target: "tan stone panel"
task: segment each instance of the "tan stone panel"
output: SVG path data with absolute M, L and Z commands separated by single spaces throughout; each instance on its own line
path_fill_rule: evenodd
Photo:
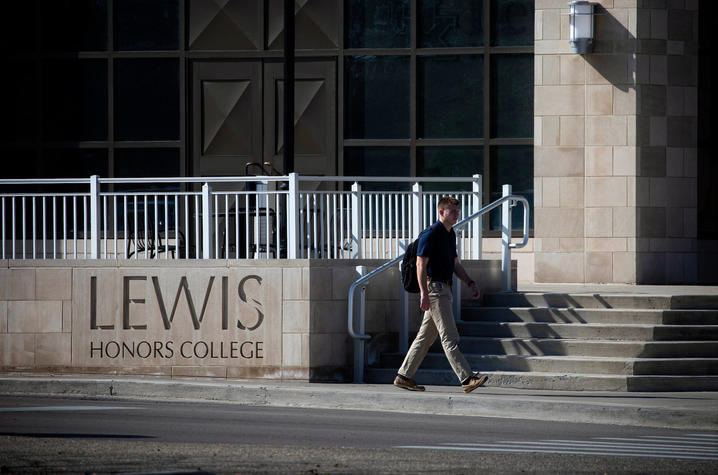
M 650 178 L 650 206 L 657 207 L 664 207 L 668 204 L 667 187 L 668 186 L 666 178 Z
M 562 39 L 560 40 L 538 40 L 534 42 L 534 55 L 559 54 L 571 54 L 571 49 L 569 43 Z
M 633 146 L 618 146 L 613 148 L 613 176 L 636 176 L 637 149 Z
M 31 367 L 35 365 L 35 335 L 31 334 L 4 334 L 0 336 L 0 354 L 3 366 L 26 367 Z
M 584 84 L 586 79 L 586 63 L 584 59 L 581 55 L 572 54 L 570 55 L 560 55 L 560 82 L 565 85 L 576 84 Z
M 40 334 L 36 336 L 36 350 L 35 361 L 36 365 L 67 366 L 71 365 L 71 335 L 66 333 L 57 333 L 53 334 Z
M 668 39 L 667 16 L 667 11 L 663 9 L 654 9 L 656 8 L 650 10 L 650 14 L 651 16 L 650 20 L 651 28 L 651 38 L 656 39 Z
M 687 116 L 698 116 L 698 100 L 697 87 L 683 87 L 684 95 L 684 114 Z
M 316 268 L 312 267 L 310 270 L 310 298 L 313 300 L 321 300 L 330 299 L 333 294 L 332 288 L 333 286 L 333 274 L 332 276 L 333 269 L 329 268 Z
M 560 10 L 543 10 L 542 40 L 556 40 L 561 39 L 561 14 Z
M 612 237 L 612 221 L 613 217 L 611 208 L 586 208 L 585 211 L 585 228 L 586 237 Z
M 667 206 L 688 208 L 696 206 L 697 200 L 697 178 L 682 178 L 672 177 L 667 179 Z
M 586 115 L 611 115 L 613 112 L 613 86 L 609 85 L 591 85 L 587 87 L 587 96 Z
M 635 207 L 617 207 L 612 210 L 612 216 L 613 224 L 612 223 L 613 232 L 612 233 L 614 237 L 636 237 L 636 228 L 637 212 Z
M 585 141 L 584 138 L 584 117 L 562 116 L 560 119 L 560 145 L 583 145 Z
M 684 213 L 683 208 L 666 208 L 666 233 L 667 237 L 674 237 L 679 238 L 684 236 L 684 231 L 683 227 L 684 223 Z
M 666 176 L 671 177 L 679 177 L 683 176 L 684 154 L 684 149 L 680 148 L 668 147 L 666 155 Z
M 72 330 L 72 301 L 64 300 L 62 302 L 62 332 L 70 333 Z
M 71 269 L 39 268 L 36 271 L 36 298 L 39 300 L 71 300 Z
M 0 333 L 8 333 L 8 316 L 7 301 L 0 301 Z
M 632 79 L 628 72 L 628 62 L 630 55 L 610 54 L 593 54 L 584 56 L 588 64 L 586 82 L 588 84 L 625 84 L 630 83 Z
M 613 254 L 613 277 L 612 281 L 616 283 L 636 283 L 636 252 L 617 252 Z
M 347 301 L 346 300 L 322 301 L 315 301 L 311 302 L 311 316 L 310 329 L 312 333 L 332 333 L 347 332 Z
M 310 314 L 309 301 L 285 301 L 283 304 L 283 318 L 282 333 L 289 333 L 287 332 L 295 333 L 308 332 L 310 328 Z
M 303 340 L 305 335 L 297 333 L 283 335 L 282 366 L 308 366 L 308 361 L 303 359 L 302 357 L 305 351 L 303 349 Z
M 627 125 L 626 118 L 622 116 L 586 116 L 586 145 L 627 145 Z
M 586 238 L 586 250 L 596 252 L 624 252 L 628 250 L 627 238 L 607 237 L 600 238 Z
M 559 145 L 560 137 L 560 116 L 546 116 L 541 118 L 542 127 L 542 145 Z
M 542 85 L 558 85 L 560 82 L 560 55 L 546 55 L 539 57 L 543 63 L 542 70 Z
M 560 185 L 560 206 L 563 208 L 582 208 L 584 205 L 584 178 L 580 177 L 559 177 Z
M 535 210 L 535 236 L 542 237 L 584 237 L 584 216 L 583 209 L 545 208 L 540 208 Z
M 35 300 L 35 269 L 6 269 L 0 269 L 0 300 Z
M 558 9 L 562 9 L 566 8 L 566 3 L 561 0 L 535 0 L 535 9 L 537 10 Z
M 684 115 L 684 93 L 682 87 L 666 87 L 666 111 L 667 115 L 680 116 Z
M 697 235 L 697 208 L 684 208 L 684 236 L 690 238 L 695 238 Z
M 534 61 L 534 85 L 542 85 L 543 71 L 543 62 L 540 56 L 535 56 Z
M 37 333 L 62 332 L 62 301 L 10 301 L 8 304 L 8 331 L 11 333 Z
M 543 134 L 542 129 L 542 117 L 534 117 L 534 145 L 538 146 L 542 146 L 542 138 Z
M 305 267 L 301 267 L 299 268 L 285 268 L 282 270 L 283 292 L 283 296 L 284 300 L 307 300 L 310 295 L 310 276 L 309 269 Z
M 559 238 L 559 250 L 562 252 L 580 252 L 584 251 L 584 238 Z
M 621 86 L 622 87 L 614 86 L 612 87 L 613 99 L 613 109 L 612 113 L 615 115 L 635 115 L 637 112 L 637 105 L 636 98 L 637 96 L 635 87 Z
M 613 152 L 613 148 L 609 146 L 588 146 L 586 149 L 586 176 L 611 176 L 613 173 L 612 164 Z
M 543 10 L 536 10 L 535 12 L 534 37 L 534 41 L 543 39 Z M 538 78 L 539 76 L 535 76 Z
M 587 177 L 585 182 L 586 190 L 586 206 L 591 207 L 606 207 L 625 206 L 627 203 L 627 187 L 626 178 L 622 177 Z
M 561 176 L 583 176 L 584 172 L 584 149 L 581 147 L 535 147 L 534 166 L 534 176 L 540 177 Z
M 560 238 L 536 238 L 536 252 L 543 252 L 558 251 L 560 248 Z
M 697 149 L 692 147 L 684 149 L 684 171 L 683 176 L 688 177 L 697 177 Z
M 172 377 L 202 377 L 225 378 L 227 377 L 227 368 L 223 366 L 172 366 Z
M 543 183 L 542 189 L 543 197 L 543 207 L 548 208 L 552 208 L 559 207 L 560 201 L 560 184 L 559 177 L 546 177 L 542 179 Z
M 584 283 L 584 253 L 538 253 L 535 255 L 536 277 L 536 282 L 542 282 L 549 283 L 553 282 L 568 283 Z
M 668 83 L 668 66 L 667 57 L 664 55 L 650 55 L 650 84 L 667 85 Z
M 586 255 L 586 281 L 594 283 L 605 283 L 612 282 L 613 277 L 612 260 L 612 253 L 608 252 L 588 252 Z
M 637 215 L 637 235 L 643 238 L 661 238 L 665 237 L 665 232 L 666 228 L 665 221 L 665 208 L 639 207 Z
M 650 117 L 650 123 L 649 142 L 650 146 L 665 146 L 667 143 L 667 117 Z
M 585 87 L 576 85 L 562 85 L 560 86 L 537 86 L 534 88 L 535 94 L 534 102 L 535 100 L 534 114 L 539 116 L 550 115 L 583 115 L 585 112 Z
M 313 333 L 309 335 L 309 349 L 310 353 L 309 364 L 310 367 L 315 367 L 333 365 L 337 365 L 344 362 L 342 361 L 336 361 L 331 353 L 332 351 L 332 335 L 324 333 Z

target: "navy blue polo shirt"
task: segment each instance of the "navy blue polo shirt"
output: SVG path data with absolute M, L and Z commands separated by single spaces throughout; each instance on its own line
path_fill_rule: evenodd
M 449 281 L 453 278 L 455 258 L 457 257 L 456 246 L 456 237 L 453 228 L 448 232 L 443 225 L 438 219 L 436 223 L 422 232 L 419 239 L 417 251 L 417 256 L 428 257 L 429 259 L 427 271 L 428 276 L 433 280 L 445 281 Z

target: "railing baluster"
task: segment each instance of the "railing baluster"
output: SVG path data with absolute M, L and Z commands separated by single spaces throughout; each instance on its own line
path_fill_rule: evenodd
M 43 196 L 42 199 L 42 233 L 43 251 L 43 255 L 42 259 L 46 259 L 47 255 L 47 248 L 46 250 L 47 238 L 46 225 L 47 221 L 46 202 L 46 196 Z

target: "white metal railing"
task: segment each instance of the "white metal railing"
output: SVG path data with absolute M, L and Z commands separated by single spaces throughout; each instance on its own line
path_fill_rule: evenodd
M 467 225 L 471 223 L 480 222 L 480 217 L 500 206 L 502 207 L 501 221 L 502 239 L 502 259 L 501 263 L 502 279 L 502 292 L 508 292 L 512 291 L 511 280 L 511 249 L 524 247 L 528 243 L 530 216 L 528 200 L 524 196 L 512 195 L 512 185 L 503 185 L 501 198 L 461 219 L 453 227 L 457 234 L 457 245 L 461 248 L 462 235 L 466 230 Z M 373 278 L 399 263 L 405 257 L 403 252 L 371 272 L 362 276 L 351 285 L 348 292 L 347 313 L 347 324 L 348 332 L 354 340 L 354 383 L 362 383 L 364 379 L 365 341 L 371 339 L 370 335 L 365 334 L 365 296 L 367 283 Z M 522 241 L 518 243 L 511 243 L 512 222 L 510 209 L 518 203 L 523 205 L 523 234 Z M 408 294 L 401 289 L 404 299 L 402 307 L 402 320 L 400 324 L 399 346 L 400 352 L 406 352 L 407 348 L 408 326 Z M 455 318 L 460 319 L 460 309 L 461 301 L 460 288 L 454 275 L 454 308 Z M 354 296 L 356 289 L 361 286 L 360 293 L 358 327 L 355 330 L 354 313 Z M 359 274 L 364 274 L 364 268 L 357 268 Z
M 481 208 L 481 176 L 465 177 L 326 177 L 291 174 L 287 176 L 148 178 L 101 178 L 97 176 L 79 179 L 1 180 L 0 185 L 7 191 L 0 194 L 2 259 L 178 259 L 365 258 L 390 259 L 401 253 L 403 243 L 417 235 L 427 224 L 436 220 L 435 205 L 440 197 L 448 194 L 461 200 L 462 218 Z M 481 257 L 481 223 L 477 219 L 462 237 L 462 258 L 477 259 Z M 430 183 L 471 183 L 471 191 L 438 192 L 424 191 L 423 186 Z M 36 186 L 52 188 L 72 186 L 81 190 L 68 192 L 27 193 L 26 188 Z M 396 189 L 389 191 L 362 190 L 360 183 L 397 183 Z M 339 191 L 305 190 L 301 185 L 306 182 L 321 183 L 321 187 Z M 344 191 L 344 183 L 351 183 L 351 189 Z

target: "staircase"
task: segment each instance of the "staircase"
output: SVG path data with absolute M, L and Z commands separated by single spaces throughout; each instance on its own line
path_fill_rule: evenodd
M 517 293 L 484 295 L 483 305 L 471 304 L 462 307 L 462 321 L 457 323 L 461 337 L 460 347 L 473 369 L 489 376 L 487 386 L 535 389 L 614 391 L 718 391 L 718 295 L 681 295 L 673 296 L 576 294 L 521 292 Z M 440 385 L 458 385 L 457 380 L 437 340 L 414 377 L 419 384 Z M 395 351 L 382 353 L 377 364 L 367 369 L 366 378 L 368 383 L 391 383 L 404 356 Z

